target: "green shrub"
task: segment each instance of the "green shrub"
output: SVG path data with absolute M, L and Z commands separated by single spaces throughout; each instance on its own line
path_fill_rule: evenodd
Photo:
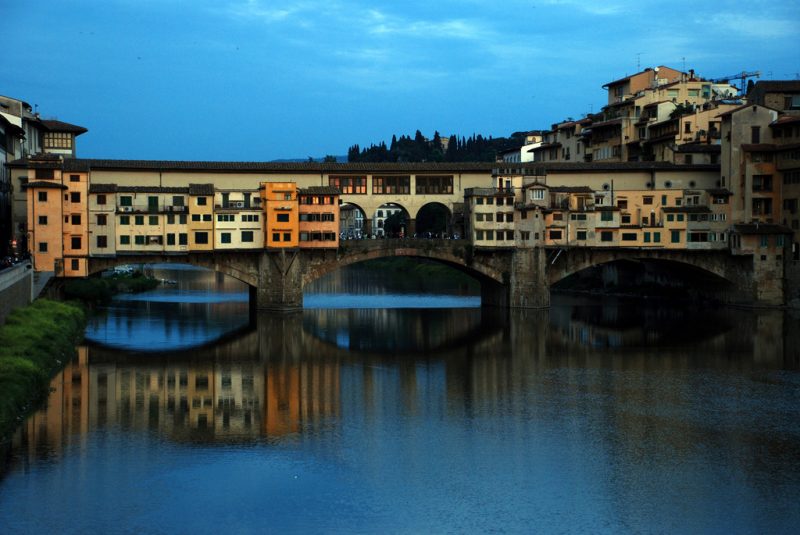
M 78 305 L 41 299 L 28 306 L 16 310 L 9 315 L 5 325 L 0 326 L 0 438 L 7 437 L 14 429 L 19 420 L 47 396 L 50 377 L 75 355 L 75 345 L 79 342 L 85 327 L 85 313 Z

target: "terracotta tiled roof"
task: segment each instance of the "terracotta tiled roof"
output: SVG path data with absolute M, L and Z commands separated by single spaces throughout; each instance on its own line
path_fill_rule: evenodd
M 58 182 L 44 181 L 34 181 L 22 185 L 23 188 L 37 188 L 60 189 L 68 189 L 68 187 Z
M 701 205 L 690 205 L 692 206 L 669 207 L 662 207 L 663 212 L 668 213 L 711 213 L 711 209 L 707 206 Z
M 752 223 L 750 224 L 738 224 L 734 225 L 734 230 L 741 234 L 791 234 L 794 232 L 789 227 L 773 224 Z
M 73 133 L 76 135 L 80 135 L 89 131 L 86 128 L 76 125 L 56 120 L 40 120 L 39 122 L 48 130 L 54 132 L 66 132 Z
M 188 191 L 190 195 L 214 195 L 214 184 L 189 184 Z
M 312 186 L 305 188 L 300 188 L 297 192 L 301 195 L 305 194 L 308 195 L 342 195 L 339 189 L 334 187 L 326 186 Z
M 685 144 L 677 146 L 677 152 L 682 153 L 721 153 L 721 145 L 714 144 L 694 143 L 689 144 Z
M 595 191 L 587 186 L 555 186 L 550 188 L 550 192 L 561 193 L 587 193 L 591 194 Z

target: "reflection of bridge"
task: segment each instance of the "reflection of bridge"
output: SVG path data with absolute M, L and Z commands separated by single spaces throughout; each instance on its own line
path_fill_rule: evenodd
M 288 310 L 302 308 L 303 288 L 321 276 L 347 265 L 379 258 L 403 256 L 423 258 L 443 263 L 468 274 L 480 281 L 482 304 L 491 306 L 533 308 L 549 306 L 549 290 L 554 284 L 585 269 L 618 261 L 631 261 L 648 265 L 685 265 L 724 283 L 725 292 L 717 296 L 727 302 L 742 303 L 782 304 L 783 300 L 783 280 L 762 280 L 755 276 L 752 258 L 732 256 L 725 250 L 697 251 L 662 249 L 611 248 L 479 248 L 461 240 L 410 240 L 351 240 L 341 242 L 338 250 L 223 251 L 197 252 L 179 255 L 167 254 L 119 255 L 115 257 L 89 258 L 89 273 L 95 273 L 121 264 L 171 262 L 192 264 L 226 274 L 249 285 L 252 305 L 260 309 Z

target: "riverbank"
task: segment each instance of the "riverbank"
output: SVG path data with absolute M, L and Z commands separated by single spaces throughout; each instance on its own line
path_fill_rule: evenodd
M 74 299 L 86 302 L 109 302 L 114 294 L 125 293 L 138 293 L 156 288 L 161 283 L 157 279 L 145 275 L 140 272 L 135 272 L 131 274 L 115 274 L 105 277 L 97 277 L 69 280 L 65 282 L 63 290 L 66 299 Z
M 47 397 L 50 379 L 54 373 L 75 356 L 75 346 L 82 337 L 86 322 L 84 310 L 77 305 L 44 299 L 39 299 L 26 307 L 17 309 L 9 315 L 5 324 L 0 327 L 0 443 L 4 442 L 14 430 L 23 417 L 36 407 Z

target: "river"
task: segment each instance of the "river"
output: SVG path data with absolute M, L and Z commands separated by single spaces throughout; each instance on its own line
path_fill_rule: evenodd
M 800 523 L 800 321 L 782 311 L 692 308 L 655 302 L 557 296 L 548 311 L 481 310 L 475 291 L 434 281 L 396 285 L 380 272 L 349 268 L 306 290 L 304 312 L 249 316 L 246 287 L 205 270 L 156 267 L 154 275 L 177 282 L 144 294 L 121 297 L 93 313 L 78 358 L 53 380 L 49 406 L 29 418 L 15 436 L 13 449 L 0 478 L 0 533 L 500 533 L 795 533 Z

